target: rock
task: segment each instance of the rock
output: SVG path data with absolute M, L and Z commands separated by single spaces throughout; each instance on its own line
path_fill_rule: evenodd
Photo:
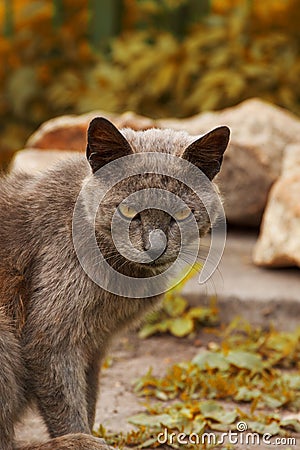
M 204 113 L 185 119 L 163 119 L 155 121 L 149 118 L 137 115 L 131 112 L 120 115 L 113 114 L 101 111 L 96 111 L 80 116 L 65 116 L 50 120 L 41 126 L 29 139 L 26 148 L 57 149 L 68 151 L 85 151 L 86 145 L 86 130 L 91 119 L 96 116 L 103 116 L 109 119 L 119 128 L 129 127 L 138 130 L 142 130 L 154 127 L 183 129 L 194 135 L 203 134 L 220 125 L 228 125 L 232 132 L 229 148 L 225 155 L 223 167 L 221 172 L 217 179 L 225 200 L 224 206 L 228 221 L 233 224 L 251 226 L 259 226 L 271 187 L 278 177 L 281 170 L 282 155 L 285 147 L 289 144 L 300 141 L 300 121 L 291 114 L 282 109 L 257 99 L 251 99 L 231 108 L 222 111 Z
M 138 115 L 130 111 L 128 111 L 119 116 L 115 116 L 113 120 L 112 120 L 118 128 L 131 128 L 137 131 L 140 130 L 144 130 L 156 127 L 156 121 L 150 118 L 140 115 Z
M 197 115 L 186 119 L 165 119 L 157 121 L 158 126 L 164 128 L 169 127 L 175 129 L 183 129 L 192 134 L 200 134 L 205 133 L 211 128 L 222 125 L 226 125 L 230 127 L 232 132 L 232 141 L 244 145 L 259 149 L 261 154 L 262 161 L 271 168 L 276 177 L 280 173 L 282 156 L 285 146 L 290 143 L 299 142 L 300 122 L 298 118 L 289 112 L 281 108 L 256 98 L 252 98 L 241 103 L 236 106 L 219 111 L 203 113 Z
M 26 148 L 53 149 L 71 151 L 85 151 L 86 145 L 86 134 L 89 123 L 94 117 L 101 116 L 106 118 L 111 121 L 119 128 L 124 128 L 128 127 L 137 130 L 142 130 L 154 127 L 155 123 L 152 119 L 138 115 L 132 112 L 127 112 L 121 115 L 117 115 L 101 111 L 93 111 L 93 112 L 79 116 L 72 115 L 55 118 L 44 123 L 29 139 L 26 144 Z
M 287 146 L 284 156 L 282 173 L 280 177 L 273 186 L 270 192 L 268 203 L 263 219 L 260 235 L 255 247 L 253 258 L 256 265 L 268 267 L 300 266 L 300 143 Z
M 10 169 L 12 171 L 20 171 L 25 172 L 32 173 L 47 169 L 54 164 L 60 160 L 68 158 L 73 155 L 70 151 L 54 150 L 46 150 L 32 149 L 26 148 L 28 149 L 21 150 L 16 153 L 11 162 Z
M 128 127 L 136 130 L 152 128 L 155 125 L 153 120 L 136 114 L 131 112 L 127 112 L 119 116 L 101 111 L 95 111 L 93 112 L 79 116 L 63 116 L 47 121 L 29 138 L 25 149 L 18 151 L 15 155 L 11 163 L 11 170 L 20 170 L 28 172 L 34 172 L 46 169 L 59 160 L 68 158 L 74 152 L 81 152 L 85 151 L 86 145 L 86 135 L 88 126 L 90 122 L 94 117 L 99 116 L 105 117 L 113 122 L 119 128 L 124 128 Z
M 268 193 L 276 178 L 272 173 L 269 166 L 262 159 L 259 148 L 249 145 L 245 145 L 235 142 L 233 138 L 225 155 L 224 160 L 220 174 L 215 178 L 224 199 L 224 207 L 227 219 L 229 223 L 237 225 L 250 226 L 259 226 L 267 200 Z
M 217 269 L 206 283 L 201 285 L 198 281 L 199 275 L 192 278 L 183 288 L 182 295 L 194 306 L 204 303 L 205 298 L 209 305 L 209 299 L 216 297 L 222 323 L 230 323 L 235 316 L 243 317 L 248 321 L 258 326 L 266 327 L 270 322 L 281 329 L 294 330 L 299 326 L 300 304 L 300 282 L 299 269 L 289 269 L 265 270 L 253 264 L 252 257 L 255 244 L 257 240 L 257 230 L 236 228 L 228 230 L 227 238 L 223 256 Z M 210 244 L 204 240 L 203 245 Z
M 201 134 L 220 125 L 228 125 L 231 129 L 231 142 L 225 156 L 222 170 L 218 178 L 225 200 L 225 209 L 228 221 L 234 224 L 249 225 L 259 225 L 263 214 L 270 188 L 280 174 L 283 151 L 288 144 L 300 141 L 300 121 L 290 113 L 280 108 L 267 103 L 258 99 L 250 99 L 234 107 L 218 112 L 203 113 L 187 119 L 166 119 L 158 121 L 158 125 L 163 128 L 184 129 L 192 134 Z

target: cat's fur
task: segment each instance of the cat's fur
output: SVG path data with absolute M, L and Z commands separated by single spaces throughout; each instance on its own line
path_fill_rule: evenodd
M 120 133 L 108 120 L 97 118 L 90 125 L 88 137 L 87 158 L 79 157 L 72 158 L 47 171 L 33 175 L 23 174 L 12 174 L 2 178 L 0 184 L 0 444 L 1 450 L 56 450 L 60 449 L 91 450 L 103 449 L 106 443 L 91 436 L 98 388 L 98 375 L 101 363 L 112 337 L 136 321 L 157 304 L 160 298 L 132 299 L 119 297 L 101 289 L 85 274 L 75 254 L 72 239 L 72 223 L 73 209 L 84 180 L 91 179 L 91 189 L 97 189 L 97 178 L 94 172 L 111 160 L 135 152 L 165 152 L 184 157 L 200 167 L 211 180 L 219 170 L 223 154 L 228 143 L 229 131 L 226 127 L 219 128 L 199 139 L 182 132 L 155 129 L 137 133 L 127 128 Z M 161 187 L 173 191 L 182 187 L 158 176 L 146 177 L 129 182 L 123 181 L 117 189 L 112 189 L 105 198 L 96 219 L 96 232 L 99 245 L 109 258 L 113 251 L 109 227 L 112 212 L 120 201 L 130 193 L 143 185 Z M 36 402 L 52 439 L 45 443 L 19 447 L 14 441 L 14 425 L 21 417 L 25 408 L 32 401 Z M 165 265 L 176 257 L 176 222 L 171 231 L 170 217 L 162 211 L 148 210 L 142 214 L 132 230 L 137 247 L 144 245 L 146 229 L 162 227 L 169 236 L 168 247 L 163 257 Z M 150 276 L 156 271 L 155 266 L 128 263 L 114 253 L 110 264 L 133 276 Z M 204 213 L 195 203 L 193 208 L 202 235 L 210 227 L 206 220 L 200 221 Z M 180 193 L 193 203 L 192 193 L 184 190 Z M 87 213 L 83 221 L 88 221 L 88 202 L 92 199 L 86 198 Z

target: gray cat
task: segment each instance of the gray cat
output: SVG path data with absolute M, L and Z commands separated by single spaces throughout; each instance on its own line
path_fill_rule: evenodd
M 73 157 L 44 172 L 33 175 L 13 174 L 3 177 L 0 182 L 0 423 L 0 450 L 55 450 L 62 449 L 85 450 L 103 450 L 107 444 L 91 435 L 94 420 L 100 366 L 112 338 L 121 331 L 136 322 L 159 303 L 161 295 L 145 298 L 130 298 L 119 296 L 101 288 L 91 280 L 82 268 L 75 252 L 72 237 L 72 221 L 74 208 L 83 184 L 89 179 L 89 189 L 83 200 L 81 223 L 82 229 L 90 227 L 89 209 L 95 192 L 99 189 L 97 171 L 110 162 L 124 156 L 142 152 L 160 152 L 174 154 L 198 166 L 211 181 L 218 172 L 230 137 L 228 127 L 220 127 L 197 139 L 183 132 L 153 129 L 142 132 L 125 129 L 120 132 L 105 118 L 96 118 L 91 122 L 88 133 L 87 157 Z M 112 240 L 110 225 L 113 215 L 121 201 L 130 194 L 143 188 L 162 188 L 181 196 L 189 206 L 190 211 L 180 210 L 178 220 L 186 220 L 191 210 L 202 237 L 210 227 L 208 216 L 203 206 L 190 190 L 174 179 L 156 174 L 144 174 L 121 182 L 107 193 L 100 205 L 95 220 L 95 233 L 98 246 L 111 267 L 124 275 L 147 278 L 161 272 L 176 259 L 179 243 L 178 224 L 168 213 L 152 208 L 136 213 L 134 207 L 125 204 L 119 212 L 130 224 L 129 231 L 133 246 L 139 250 L 153 250 L 151 262 L 131 262 L 117 251 Z M 51 438 L 47 443 L 18 446 L 14 440 L 14 425 L 20 419 L 26 407 L 35 401 Z M 163 231 L 166 240 L 161 241 L 159 230 Z

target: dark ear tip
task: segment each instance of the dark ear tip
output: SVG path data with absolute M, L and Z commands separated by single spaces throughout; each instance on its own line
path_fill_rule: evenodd
M 212 131 L 215 133 L 217 133 L 221 135 L 228 140 L 229 140 L 231 131 L 230 131 L 229 127 L 225 126 L 221 126 L 216 128 Z
M 107 119 L 103 117 L 96 117 L 91 120 L 89 125 L 89 129 L 94 129 L 92 128 L 97 127 L 108 123 L 111 124 L 111 122 Z

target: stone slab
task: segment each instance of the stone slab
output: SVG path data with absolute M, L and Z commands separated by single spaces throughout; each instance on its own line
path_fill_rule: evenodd
M 223 256 L 217 269 L 205 285 L 199 285 L 198 276 L 189 281 L 182 292 L 192 304 L 202 304 L 209 301 L 210 296 L 216 296 L 222 320 L 228 322 L 236 315 L 243 316 L 252 323 L 258 325 L 265 325 L 272 322 L 279 328 L 288 330 L 295 329 L 300 323 L 300 270 L 296 268 L 276 269 L 266 269 L 255 266 L 252 259 L 253 250 L 257 237 L 257 232 L 246 230 L 229 230 Z

